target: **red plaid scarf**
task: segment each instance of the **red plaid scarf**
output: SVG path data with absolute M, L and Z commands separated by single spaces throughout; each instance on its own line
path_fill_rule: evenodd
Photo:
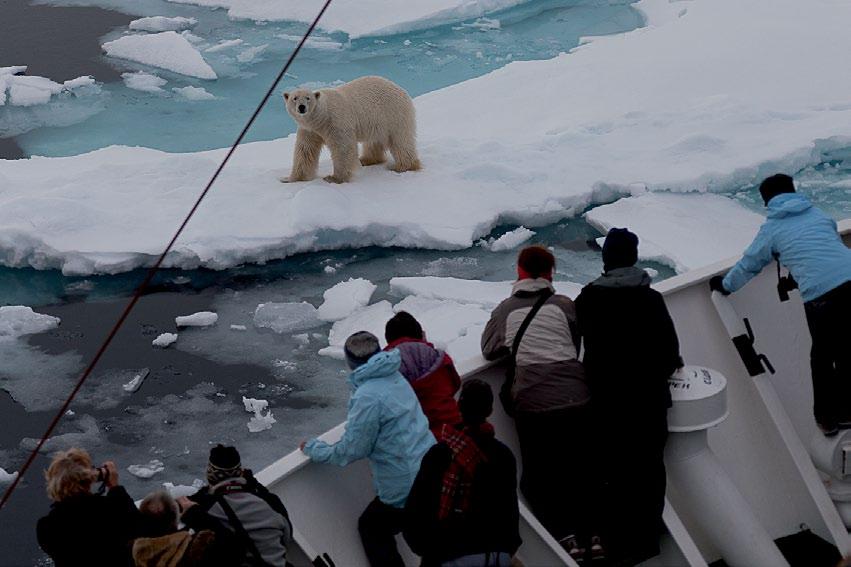
M 441 429 L 439 441 L 447 446 L 452 452 L 452 460 L 443 476 L 438 515 L 439 519 L 444 519 L 453 513 L 464 513 L 469 509 L 470 503 L 472 483 L 477 467 L 486 460 L 485 456 L 479 448 L 470 434 L 493 436 L 494 432 L 493 426 L 486 422 L 474 430 L 467 429 L 459 430 L 450 425 L 444 424 Z

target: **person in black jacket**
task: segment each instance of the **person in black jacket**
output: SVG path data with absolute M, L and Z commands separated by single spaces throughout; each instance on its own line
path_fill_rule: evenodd
M 577 318 L 584 348 L 584 364 L 589 380 L 597 434 L 598 464 L 606 485 L 604 492 L 611 503 L 605 516 L 609 524 L 606 548 L 623 565 L 632 565 L 659 553 L 666 480 L 663 456 L 667 433 L 667 410 L 671 404 L 668 379 L 682 364 L 676 331 L 661 294 L 651 288 L 651 278 L 644 270 L 636 267 L 638 237 L 627 230 L 614 228 L 609 232 L 603 247 L 604 274 L 585 287 L 576 301 Z
M 405 507 L 406 520 L 403 535 L 413 551 L 422 556 L 424 567 L 459 565 L 483 567 L 508 566 L 521 543 L 516 485 L 516 463 L 512 452 L 494 437 L 494 429 L 486 420 L 492 411 L 493 395 L 489 385 L 474 378 L 466 382 L 462 389 L 459 402 L 463 423 L 462 429 L 444 425 L 438 443 L 425 454 Z
M 130 546 L 139 531 L 140 514 L 131 498 L 123 487 L 119 485 L 119 476 L 115 464 L 109 461 L 94 469 L 90 455 L 83 449 L 73 448 L 55 455 L 45 475 L 48 495 L 54 502 L 47 516 L 40 519 L 37 524 L 37 538 L 40 546 L 52 559 L 56 567 L 124 567 L 132 564 Z M 91 486 L 97 482 L 102 482 L 106 493 L 102 495 L 91 493 Z

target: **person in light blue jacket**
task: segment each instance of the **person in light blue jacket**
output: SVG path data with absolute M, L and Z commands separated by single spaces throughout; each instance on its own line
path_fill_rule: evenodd
M 739 262 L 724 276 L 717 276 L 710 280 L 710 288 L 725 294 L 737 291 L 775 259 L 787 267 L 799 287 L 812 337 L 811 364 L 814 395 L 814 412 L 816 421 L 826 436 L 835 435 L 840 428 L 851 428 L 851 328 L 848 324 L 851 319 L 851 251 L 844 244 L 837 230 L 836 222 L 812 204 L 805 196 L 796 193 L 791 176 L 779 174 L 765 179 L 760 186 L 760 192 L 768 209 L 768 218 Z
M 317 438 L 302 444 L 302 450 L 312 461 L 343 466 L 363 458 L 369 459 L 377 496 L 369 505 L 359 519 L 359 531 L 366 555 L 372 566 L 392 567 L 405 565 L 396 547 L 395 535 L 402 531 L 404 516 L 404 506 L 425 454 L 436 442 L 415 393 L 409 383 L 399 372 L 401 357 L 397 349 L 381 352 L 377 337 L 362 330 L 347 338 L 344 349 L 347 362 L 352 371 L 348 380 L 353 392 L 349 403 L 348 418 L 344 435 L 337 443 L 330 445 Z

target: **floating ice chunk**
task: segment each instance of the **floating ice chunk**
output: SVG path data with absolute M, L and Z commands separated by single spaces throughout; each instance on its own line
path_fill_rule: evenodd
M 150 373 L 150 370 L 147 368 L 143 368 L 145 369 L 138 370 L 133 377 L 129 382 L 123 385 L 123 391 L 130 393 L 135 393 L 141 386 L 144 381 Z
M 175 324 L 179 327 L 206 327 L 214 325 L 218 320 L 218 316 L 216 313 L 208 311 L 203 311 L 187 316 L 179 316 L 175 318 Z
M 462 23 L 460 27 L 476 29 L 480 31 L 489 31 L 498 30 L 501 28 L 501 24 L 499 20 L 485 17 L 481 17 L 470 23 Z
M 25 73 L 27 69 L 27 66 L 8 66 L 4 67 L 0 67 L 0 76 L 9 75 L 19 75 Z
M 34 312 L 31 307 L 21 306 L 4 306 L 0 308 L 0 340 L 9 339 L 14 339 L 24 335 L 40 333 L 58 327 L 60 323 L 60 318 Z
M 258 327 L 271 329 L 277 333 L 290 333 L 310 329 L 323 324 L 317 316 L 317 311 L 315 307 L 307 302 L 293 303 L 272 303 L 258 304 L 254 316 L 254 324 Z
M 341 50 L 344 46 L 342 43 L 334 41 L 330 39 L 318 37 L 311 37 L 306 40 L 304 45 L 306 48 L 310 48 L 322 50 Z M 301 41 L 302 37 L 288 34 L 276 34 L 276 37 L 297 43 Z
M 317 316 L 324 321 L 333 322 L 346 318 L 358 309 L 367 306 L 377 286 L 370 281 L 362 278 L 351 278 L 346 281 L 337 284 L 323 293 L 324 303 L 317 309 Z
M 383 346 L 384 331 L 386 323 L 394 314 L 392 306 L 389 302 L 385 300 L 366 307 L 361 308 L 342 320 L 335 322 L 330 331 L 328 338 L 329 346 L 320 350 L 318 354 L 344 360 L 343 346 L 348 337 L 352 334 L 359 331 L 367 331 L 373 333 Z
M 495 239 L 483 242 L 483 246 L 493 252 L 498 252 L 510 250 L 516 248 L 533 237 L 537 233 L 522 226 L 516 229 L 506 233 Z
M 397 277 L 390 280 L 391 292 L 401 296 L 414 295 L 427 299 L 450 300 L 464 304 L 476 304 L 491 309 L 510 296 L 513 282 L 493 282 L 444 277 L 423 276 L 425 277 Z M 557 281 L 553 283 L 557 292 L 572 298 L 576 298 L 583 286 L 576 283 L 564 281 Z
M 164 471 L 165 467 L 163 462 L 154 458 L 149 463 L 141 465 L 131 465 L 127 467 L 128 472 L 139 478 L 148 479 L 160 472 Z
M 106 43 L 102 46 L 108 56 L 129 60 L 169 70 L 177 73 L 204 79 L 216 79 L 217 75 L 194 46 L 182 35 L 174 31 L 168 31 L 149 35 L 127 35 Z
M 419 321 L 425 331 L 427 339 L 441 349 L 447 349 L 452 342 L 466 334 L 467 330 L 471 327 L 484 325 L 490 317 L 490 310 L 476 304 L 464 304 L 449 300 L 428 299 L 410 295 L 394 307 L 394 312 L 407 311 Z
M 145 17 L 131 21 L 129 25 L 129 29 L 135 31 L 159 32 L 172 31 L 180 31 L 190 29 L 199 22 L 194 18 L 154 16 L 152 17 Z
M 643 195 L 621 199 L 614 203 L 593 209 L 586 214 L 586 220 L 604 234 L 614 227 L 627 227 L 639 236 L 639 255 L 642 259 L 658 261 L 672 267 L 679 273 L 704 266 L 739 255 L 749 245 L 765 218 L 730 199 L 714 194 L 691 195 L 662 193 L 648 193 Z
M 172 88 L 172 91 L 191 101 L 196 101 L 213 100 L 217 97 L 207 91 L 202 87 L 186 86 L 179 88 Z
M 0 468 L 0 485 L 9 484 L 14 481 L 17 477 L 18 473 L 16 472 L 9 473 L 2 468 Z
M 41 453 L 48 454 L 73 447 L 85 447 L 91 450 L 99 446 L 103 441 L 101 431 L 94 417 L 87 415 L 81 415 L 71 420 L 63 420 L 63 430 L 71 429 L 73 430 L 49 438 L 42 447 Z M 20 448 L 29 451 L 34 450 L 40 439 L 32 438 L 23 438 L 19 444 Z
M 178 335 L 174 333 L 161 333 L 157 338 L 152 341 L 153 346 L 162 348 L 166 348 L 175 343 L 178 339 Z
M 271 426 L 276 422 L 271 411 L 267 400 L 263 400 L 243 397 L 242 400 L 246 411 L 254 414 L 247 425 L 249 432 L 254 433 L 273 428 Z
M 323 270 L 326 274 L 334 274 L 337 272 L 337 268 L 333 266 L 329 265 L 326 265 Z
M 306 346 L 309 344 L 310 340 L 308 333 L 299 334 L 293 335 L 293 339 L 301 346 Z
M 219 42 L 219 43 L 204 50 L 206 54 L 207 53 L 213 53 L 221 51 L 235 47 L 242 44 L 245 40 L 238 38 L 237 39 L 227 40 L 223 40 Z
M 16 75 L 11 72 L 27 67 L 5 67 L 10 72 L 0 73 L 0 107 L 6 103 L 6 92 L 8 88 L 8 103 L 13 106 L 26 107 L 41 105 L 48 103 L 52 97 L 63 92 L 71 92 L 84 87 L 90 87 L 95 85 L 94 79 L 88 76 L 83 76 L 60 83 L 56 82 L 44 77 L 36 76 Z
M 122 73 L 122 78 L 125 84 L 128 88 L 145 92 L 163 92 L 162 86 L 166 84 L 167 80 L 161 78 L 156 75 L 140 71 L 133 73 Z
M 261 54 L 268 48 L 268 44 L 262 44 L 262 45 L 250 47 L 244 50 L 237 55 L 237 60 L 242 63 L 248 63 L 252 62 Z
M 205 482 L 200 479 L 195 479 L 191 485 L 179 485 L 169 482 L 164 482 L 163 486 L 173 498 L 178 498 L 186 496 L 190 496 L 198 492 L 198 490 L 205 486 Z
M 244 325 L 234 324 L 230 324 L 230 329 L 234 331 L 246 331 L 247 327 Z

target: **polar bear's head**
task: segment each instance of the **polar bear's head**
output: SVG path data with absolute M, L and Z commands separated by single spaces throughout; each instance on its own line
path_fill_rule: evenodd
M 321 93 L 318 91 L 311 91 L 304 89 L 298 89 L 288 93 L 283 94 L 288 113 L 297 121 L 309 119 L 312 113 L 316 110 Z

